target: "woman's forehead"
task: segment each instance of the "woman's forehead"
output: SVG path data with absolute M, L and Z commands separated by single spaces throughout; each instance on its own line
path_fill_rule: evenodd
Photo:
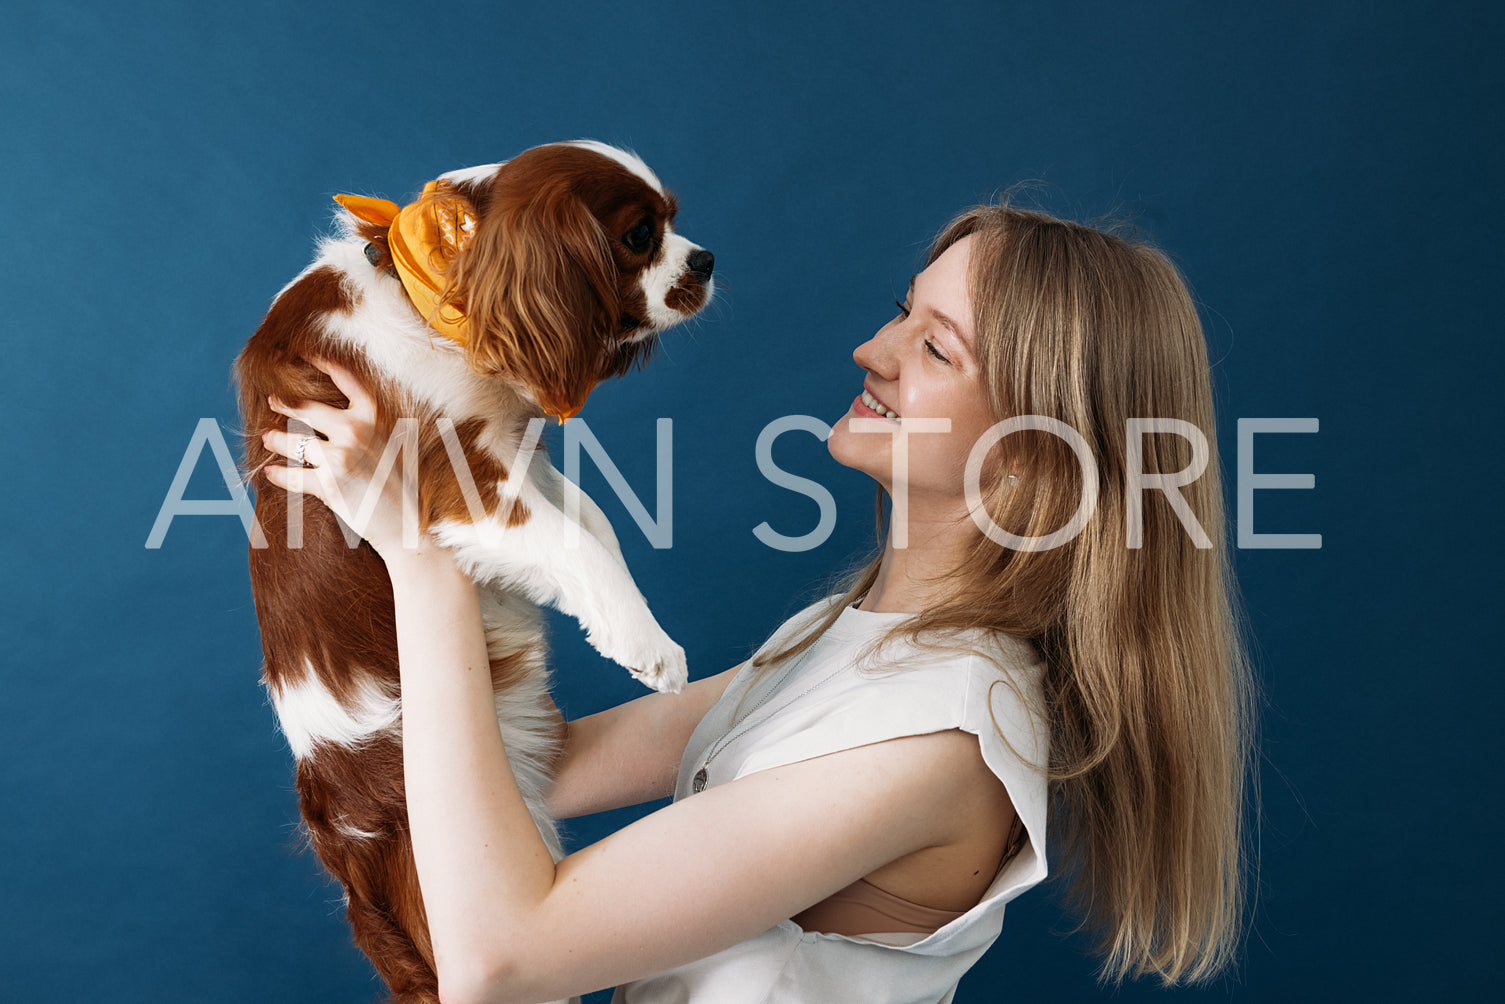
M 928 310 L 944 327 L 949 329 L 970 348 L 975 345 L 972 333 L 972 306 L 969 286 L 971 241 L 970 234 L 955 242 L 922 272 L 911 278 L 910 291 L 912 297 L 923 297 L 924 303 L 915 305 Z

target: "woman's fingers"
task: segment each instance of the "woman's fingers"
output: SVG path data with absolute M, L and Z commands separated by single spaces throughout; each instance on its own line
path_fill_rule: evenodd
M 261 471 L 273 485 L 292 492 L 305 493 L 328 503 L 323 491 L 323 483 L 316 470 L 309 468 L 291 468 L 267 463 Z
M 326 502 L 323 475 L 327 470 L 323 453 L 323 442 L 316 436 L 305 433 L 269 430 L 261 436 L 264 445 L 273 453 L 301 463 L 305 466 L 294 467 L 290 465 L 264 464 L 262 472 L 272 484 L 290 491 L 309 494 Z
M 314 401 L 305 401 L 294 404 L 269 396 L 268 402 L 273 411 L 299 422 L 327 439 L 332 439 L 344 432 L 349 425 L 351 417 L 347 411 Z
M 380 550 L 379 541 L 406 539 L 407 499 L 399 495 L 389 504 L 381 504 L 388 479 L 375 481 L 381 453 L 374 444 L 377 438 L 376 406 L 358 376 L 348 368 L 329 359 L 308 357 L 308 362 L 327 375 L 348 400 L 348 407 L 338 408 L 316 401 L 287 402 L 270 396 L 267 400 L 273 411 L 287 418 L 287 429 L 272 428 L 263 433 L 262 441 L 268 450 L 291 461 L 286 465 L 267 464 L 261 469 L 271 484 L 289 491 L 305 493 L 321 500 L 349 525 L 355 527 L 345 507 L 344 498 L 366 499 L 376 489 L 378 506 L 373 510 L 362 501 L 360 515 L 364 525 L 356 529 Z
M 349 402 L 348 410 L 355 416 L 366 421 L 375 421 L 375 405 L 360 378 L 351 370 L 334 360 L 322 357 L 309 357 L 308 361 L 331 378 L 337 388 L 345 395 Z
M 262 442 L 272 452 L 288 458 L 296 459 L 308 465 L 317 467 L 324 466 L 320 461 L 323 456 L 323 442 L 316 436 L 306 432 L 274 430 L 263 433 Z

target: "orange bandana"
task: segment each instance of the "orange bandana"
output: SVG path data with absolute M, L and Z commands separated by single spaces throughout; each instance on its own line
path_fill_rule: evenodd
M 439 189 L 439 181 L 428 182 L 418 200 L 403 208 L 388 200 L 341 194 L 333 197 L 340 205 L 365 222 L 388 227 L 388 245 L 396 270 L 411 301 L 432 327 L 443 336 L 463 346 L 467 342 L 463 307 L 453 301 L 441 304 L 441 296 L 449 283 L 447 272 L 458 253 L 464 249 L 475 234 L 477 220 L 468 201 L 452 191 Z
M 436 332 L 464 347 L 467 341 L 466 320 L 462 303 L 440 301 L 449 281 L 447 275 L 456 256 L 467 246 L 476 233 L 477 220 L 472 206 L 465 198 L 437 180 L 426 184 L 418 200 L 403 208 L 388 200 L 344 194 L 334 196 L 334 200 L 360 220 L 387 228 L 389 250 L 400 279 L 412 303 Z M 561 424 L 579 412 L 581 404 L 554 415 Z

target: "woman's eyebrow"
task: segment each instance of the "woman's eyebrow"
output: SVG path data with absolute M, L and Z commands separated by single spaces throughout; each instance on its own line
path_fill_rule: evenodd
M 966 339 L 957 323 L 947 315 L 940 312 L 931 307 L 929 311 L 941 324 L 947 328 L 965 344 Z
M 952 333 L 960 343 L 963 349 L 967 351 L 970 356 L 973 352 L 969 338 L 955 321 L 947 315 L 937 310 L 932 306 L 927 306 L 926 311 Z M 913 300 L 915 275 L 911 275 L 909 283 L 907 298 L 912 304 Z

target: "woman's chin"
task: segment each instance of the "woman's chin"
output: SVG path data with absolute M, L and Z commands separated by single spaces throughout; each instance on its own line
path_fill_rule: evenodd
M 886 450 L 877 449 L 880 437 L 869 434 L 865 436 L 853 433 L 848 426 L 848 421 L 852 417 L 850 411 L 835 423 L 826 441 L 828 451 L 833 459 L 841 465 L 867 474 L 883 484 L 891 473 L 891 463 Z
M 849 412 L 840 418 L 831 426 L 831 430 L 825 441 L 829 453 L 834 460 L 841 465 L 850 467 L 854 466 L 850 440 L 852 436 L 848 424 L 852 414 Z

